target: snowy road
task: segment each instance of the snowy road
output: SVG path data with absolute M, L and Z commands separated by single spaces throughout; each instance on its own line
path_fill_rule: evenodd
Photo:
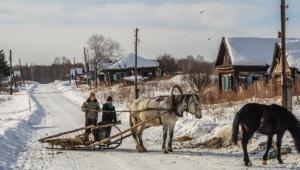
M 36 141 L 40 138 L 49 134 L 49 135 L 83 126 L 84 116 L 79 107 L 66 98 L 54 88 L 52 84 L 47 85 L 39 85 L 35 92 L 34 96 L 37 103 L 41 110 L 45 111 L 45 116 L 39 125 L 35 127 L 35 131 L 32 137 L 29 141 L 25 152 L 21 153 L 17 165 L 18 169 L 93 169 L 99 169 L 108 170 L 112 169 L 133 170 L 148 169 L 163 170 L 168 169 L 172 170 L 209 169 L 243 169 L 241 154 L 233 154 L 220 150 L 216 151 L 202 150 L 175 150 L 175 152 L 167 155 L 160 152 L 160 144 L 152 140 L 148 135 L 145 140 L 145 145 L 149 151 L 148 153 L 137 153 L 132 138 L 126 139 L 119 149 L 102 151 L 66 151 L 48 150 Z M 260 160 L 257 159 L 252 161 L 256 165 L 255 168 L 283 168 L 278 166 L 276 161 L 270 161 L 268 166 L 262 166 Z M 129 127 L 125 120 L 121 118 L 123 122 L 122 129 Z M 147 131 L 144 135 L 147 136 Z

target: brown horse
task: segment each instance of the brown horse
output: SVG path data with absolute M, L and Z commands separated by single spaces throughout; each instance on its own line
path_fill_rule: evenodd
M 267 164 L 268 153 L 271 147 L 272 143 L 272 139 L 275 134 L 277 137 L 277 159 L 280 164 L 284 163 L 281 158 L 281 148 L 282 138 L 286 130 L 287 130 L 291 133 L 294 140 L 295 146 L 298 152 L 300 152 L 300 123 L 293 114 L 283 107 L 274 104 L 270 105 L 266 105 L 254 103 L 249 103 L 242 107 L 236 114 L 233 122 L 232 133 L 232 140 L 234 144 L 237 144 L 238 140 L 239 126 L 241 126 L 242 132 L 242 144 L 244 155 L 244 162 L 245 166 L 251 166 L 252 164 L 249 159 L 247 149 L 247 145 L 250 139 L 253 135 L 255 131 L 268 136 L 267 147 L 265 154 L 263 156 L 263 164 Z

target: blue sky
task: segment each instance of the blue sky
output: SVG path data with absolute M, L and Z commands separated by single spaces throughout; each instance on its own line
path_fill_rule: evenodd
M 140 36 L 141 42 L 139 48 L 139 54 L 150 58 L 155 58 L 162 53 L 169 53 L 178 58 L 188 55 L 203 55 L 209 60 L 214 61 L 222 36 L 265 37 L 276 37 L 280 26 L 279 5 L 281 0 L 140 0 L 136 1 L 130 0 L 0 0 L 0 31 L 1 35 L 0 46 L 7 52 L 11 48 L 16 59 L 21 58 L 24 62 L 42 64 L 50 64 L 56 56 L 76 57 L 78 61 L 82 59 L 82 49 L 86 44 L 87 38 L 93 34 L 101 34 L 119 41 L 125 54 L 133 51 L 133 32 L 136 27 L 141 28 Z M 287 29 L 289 37 L 300 37 L 300 0 L 287 0 L 289 7 L 287 11 L 288 18 Z

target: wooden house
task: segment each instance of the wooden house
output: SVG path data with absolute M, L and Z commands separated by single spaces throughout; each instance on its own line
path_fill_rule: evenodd
M 300 39 L 292 38 L 286 40 L 286 52 L 287 53 L 286 60 L 286 69 L 287 77 L 292 81 L 291 84 L 299 88 L 300 82 Z M 281 77 L 282 73 L 281 62 L 281 44 L 280 42 L 276 43 L 274 54 L 272 62 L 270 69 L 270 76 L 271 78 L 273 91 L 275 92 L 275 95 L 279 95 L 281 91 Z
M 75 79 L 77 75 L 78 78 L 79 77 L 83 76 L 84 70 L 84 68 L 82 67 L 77 67 L 75 68 L 71 68 L 70 71 L 70 75 L 72 79 Z
M 135 60 L 135 56 L 134 54 L 130 54 L 127 56 L 122 58 L 113 64 L 106 68 L 102 69 L 100 73 L 98 74 L 103 74 L 104 78 L 104 81 L 111 83 L 115 82 L 119 82 L 123 80 L 123 78 L 128 77 L 134 75 Z M 156 72 L 159 66 L 159 63 L 155 61 L 151 60 L 138 56 L 137 61 L 138 75 L 139 75 L 145 78 L 150 79 L 156 77 Z
M 244 37 L 237 37 L 229 38 L 223 37 L 220 45 L 218 55 L 216 61 L 215 67 L 217 71 L 218 75 L 219 89 L 221 91 L 236 91 L 240 87 L 246 87 L 250 85 L 257 80 L 264 80 L 268 75 L 268 69 L 272 61 L 274 51 L 274 47 L 278 39 L 274 38 L 266 38 Z

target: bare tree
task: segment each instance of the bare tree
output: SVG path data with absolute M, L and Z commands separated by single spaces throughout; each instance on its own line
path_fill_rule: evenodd
M 102 35 L 93 34 L 88 40 L 87 43 L 89 51 L 89 56 L 90 54 L 92 59 L 93 58 L 92 62 L 94 66 L 94 73 L 95 85 L 97 88 L 97 74 L 98 70 L 97 69 L 97 65 L 100 63 L 106 62 L 110 62 L 111 61 L 119 56 L 121 52 L 119 43 L 109 38 L 107 38 Z
M 184 78 L 185 81 L 191 86 L 194 91 L 201 94 L 204 90 L 205 88 L 211 84 L 211 75 L 213 72 L 213 63 L 212 63 L 205 61 L 204 61 L 203 57 L 197 56 L 196 60 L 194 57 L 190 56 L 184 62 L 184 63 L 188 63 L 188 67 L 189 66 L 185 73 Z
M 162 55 L 157 58 L 157 63 L 158 61 L 161 70 L 165 72 L 170 74 L 171 73 L 175 73 L 177 70 L 177 66 L 176 59 L 169 54 L 164 54 Z
M 99 35 L 95 34 L 88 38 L 87 44 L 89 49 L 90 54 L 92 58 L 96 58 L 98 61 L 103 62 L 101 61 L 107 62 L 116 58 L 120 56 L 120 52 L 121 52 L 119 43 L 109 38 L 107 38 L 102 35 Z

